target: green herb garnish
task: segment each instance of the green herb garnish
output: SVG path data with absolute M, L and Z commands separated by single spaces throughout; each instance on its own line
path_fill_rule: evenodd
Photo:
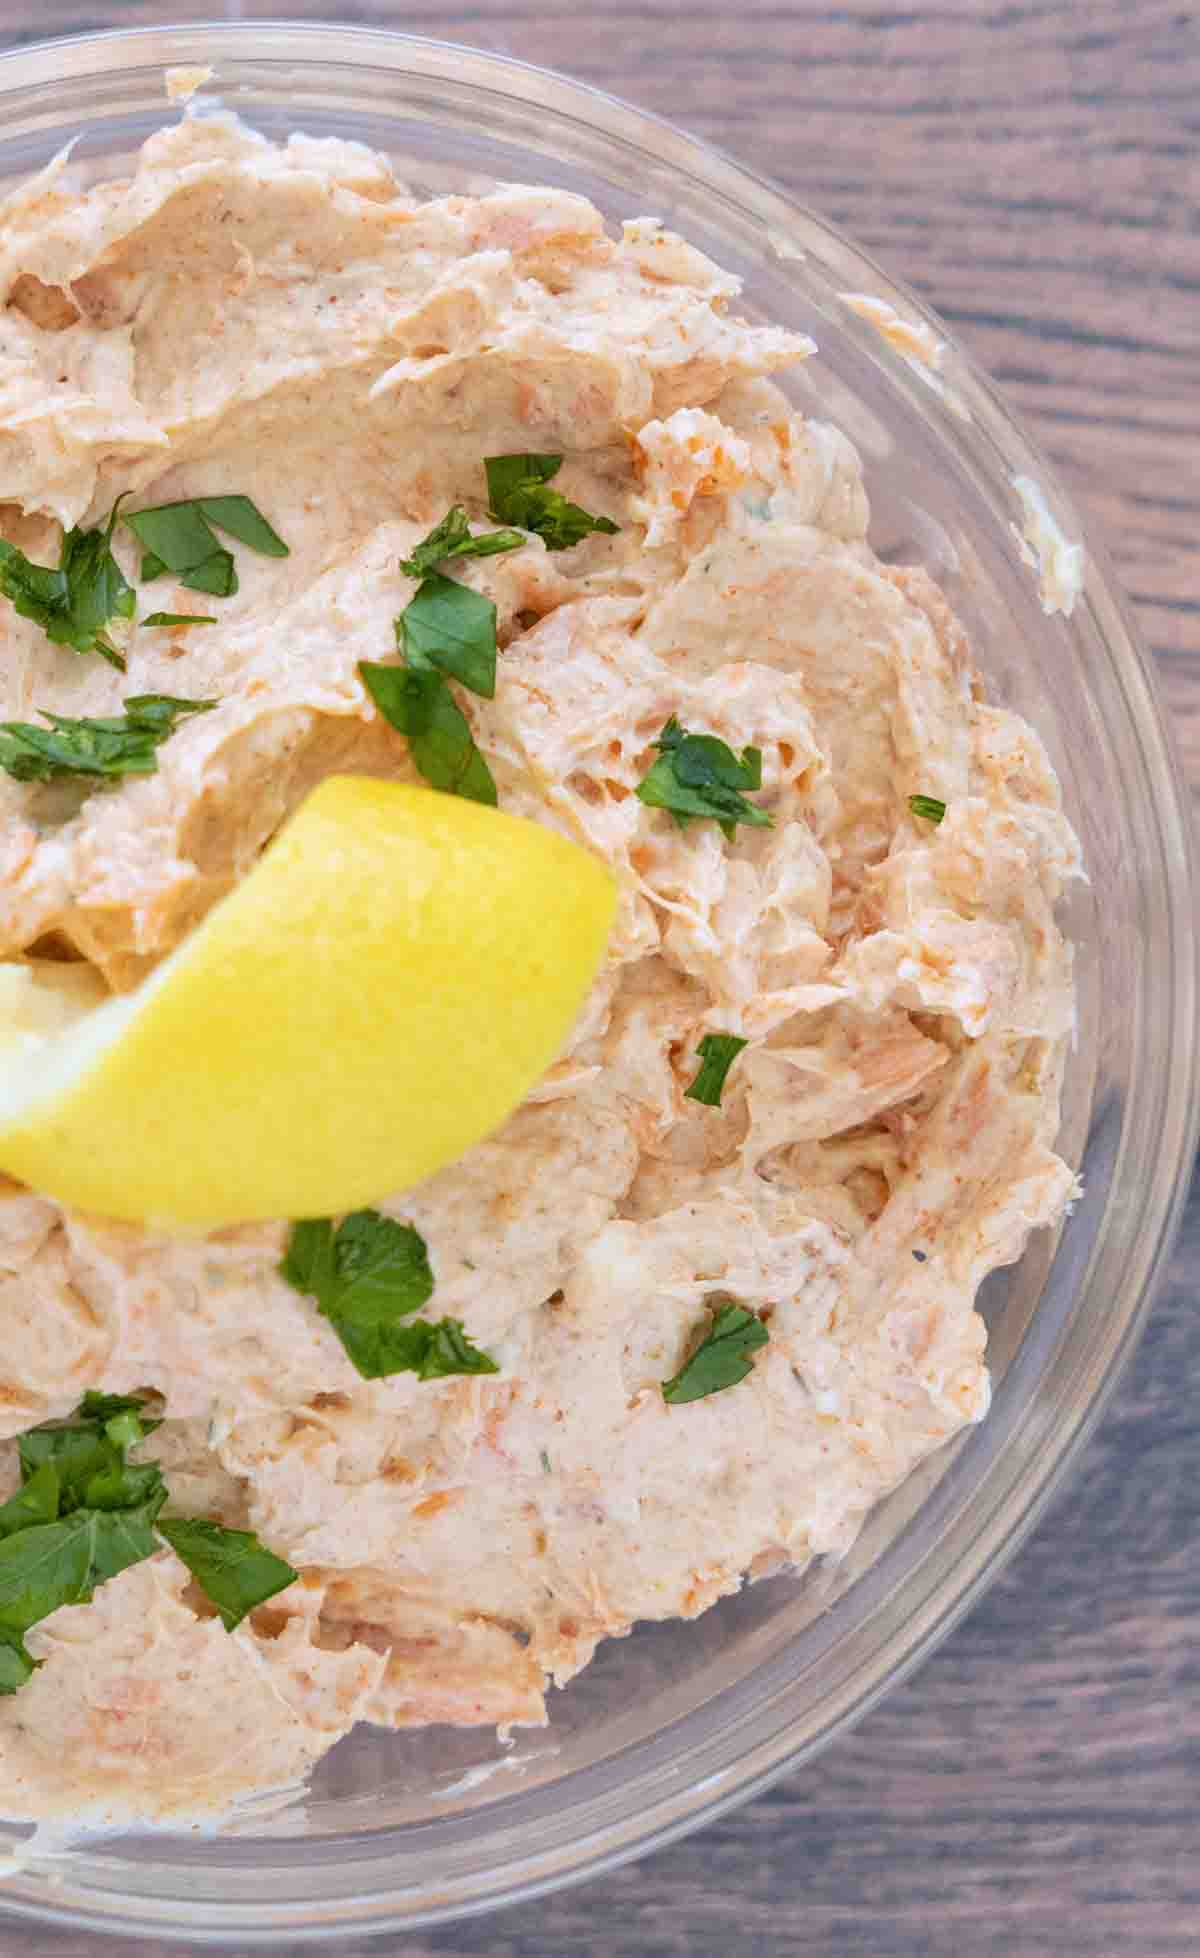
M 30 1679 L 36 1669 L 35 1663 L 26 1649 L 20 1634 L 0 1628 L 0 1696 L 14 1693 Z
M 296 1291 L 314 1298 L 321 1313 L 330 1321 L 355 1367 L 364 1378 L 379 1378 L 412 1370 L 423 1380 L 455 1374 L 497 1372 L 496 1364 L 468 1340 L 459 1321 L 447 1319 L 436 1322 L 410 1319 L 431 1297 L 434 1284 L 424 1241 L 416 1230 L 370 1209 L 350 1214 L 336 1229 L 330 1219 L 305 1220 L 294 1224 L 280 1273 Z
M 469 1339 L 461 1320 L 446 1317 L 436 1322 L 416 1321 L 408 1330 L 412 1337 L 410 1368 L 423 1380 L 469 1374 L 493 1374 L 499 1371 L 496 1362 Z
M 211 710 L 217 703 L 154 695 L 128 696 L 122 717 L 74 718 L 44 711 L 47 727 L 18 722 L 0 723 L 0 767 L 19 782 L 48 781 L 74 776 L 108 778 L 156 772 L 156 751 L 184 716 Z
M 232 553 L 221 544 L 214 530 L 221 530 L 260 553 L 277 558 L 289 555 L 289 549 L 249 498 L 242 494 L 191 499 L 150 507 L 127 515 L 122 519 L 138 538 L 144 550 L 140 576 L 148 582 L 170 569 L 185 587 L 225 597 L 238 591 L 238 577 Z
M 908 798 L 909 808 L 914 816 L 925 819 L 936 825 L 944 818 L 947 806 L 944 800 L 921 794 L 915 794 Z
M 0 1542 L 0 1635 L 24 1632 L 62 1606 L 90 1601 L 96 1586 L 154 1553 L 156 1546 L 153 1527 L 165 1490 L 153 1501 L 116 1510 L 80 1508 L 54 1522 L 26 1529 Z
M 701 1065 L 692 1083 L 686 1091 L 686 1097 L 710 1106 L 719 1106 L 728 1071 L 734 1060 L 747 1044 L 746 1038 L 728 1034 L 709 1034 L 702 1038 L 696 1051 Z
M 120 1417 L 132 1415 L 137 1419 L 143 1436 L 152 1433 L 162 1424 L 158 1419 L 145 1420 L 142 1410 L 146 1404 L 142 1395 L 117 1395 L 88 1390 L 84 1395 L 74 1418 L 96 1421 L 106 1424 Z
M 191 625 L 201 623 L 217 623 L 215 615 L 181 614 L 162 611 L 149 614 L 138 623 L 145 627 L 169 627 L 179 625 Z
M 104 631 L 112 619 L 131 620 L 137 601 L 112 553 L 111 542 L 119 511 L 118 501 L 104 530 L 85 531 L 75 527 L 63 535 L 58 568 L 36 565 L 12 544 L 0 539 L 0 592 L 10 600 L 19 614 L 40 624 L 53 643 L 69 646 L 81 654 L 95 651 L 122 672 L 126 661 Z
M 465 509 L 455 504 L 438 524 L 415 548 L 411 556 L 400 561 L 400 567 L 409 577 L 420 579 L 446 559 L 465 556 L 488 556 L 513 550 L 525 544 L 527 538 L 518 530 L 504 529 L 475 536 L 471 534 Z
M 433 787 L 493 806 L 498 802 L 494 780 L 446 681 L 449 675 L 487 699 L 494 697 L 496 665 L 496 610 L 491 601 L 456 581 L 434 574 L 425 578 L 396 623 L 397 646 L 406 659 L 403 668 L 362 661 L 358 670 L 372 698 L 391 725 L 408 738 L 414 763 Z
M 662 1385 L 664 1401 L 676 1405 L 702 1398 L 740 1383 L 752 1372 L 751 1354 L 769 1342 L 768 1330 L 756 1316 L 727 1295 L 717 1295 L 709 1302 L 713 1315 L 707 1331 L 679 1372 Z
M 126 1452 L 158 1424 L 141 1420 L 139 1398 L 88 1395 L 72 1423 L 44 1425 L 19 1437 L 18 1447 L 23 1486 L 0 1510 L 0 1693 L 13 1693 L 31 1676 L 35 1666 L 23 1643 L 23 1633 L 61 1606 L 86 1602 L 99 1584 L 155 1551 L 153 1525 L 167 1493 L 157 1464 L 129 1464 Z
M 667 809 L 681 829 L 694 817 L 717 819 L 725 835 L 732 840 L 736 823 L 770 827 L 773 819 L 767 811 L 749 802 L 741 791 L 761 788 L 761 751 L 748 746 L 739 757 L 717 736 L 687 733 L 673 715 L 664 727 L 656 743 L 660 754 L 635 792 L 647 806 Z
M 161 1424 L 144 1416 L 142 1397 L 87 1393 L 71 1422 L 42 1425 L 17 1438 L 23 1487 L 0 1508 L 0 1694 L 15 1692 L 33 1674 L 34 1662 L 23 1644 L 23 1633 L 61 1606 L 88 1602 L 99 1584 L 154 1553 L 160 1536 L 175 1549 L 231 1630 L 250 1609 L 295 1580 L 297 1573 L 246 1532 L 229 1530 L 206 1519 L 157 1520 L 168 1493 L 158 1463 L 130 1464 L 127 1453 Z
M 66 1516 L 81 1508 L 116 1510 L 165 1501 L 165 1489 L 157 1464 L 130 1465 L 127 1451 L 145 1439 L 160 1423 L 143 1419 L 141 1398 L 88 1395 L 69 1423 L 43 1425 L 19 1437 L 18 1452 L 27 1490 L 46 1467 L 53 1470 L 57 1484 L 57 1515 Z
M 567 549 L 592 533 L 616 534 L 620 527 L 607 517 L 594 516 L 547 485 L 562 467 L 562 455 L 522 453 L 485 458 L 490 512 L 495 519 L 541 536 L 550 549 Z
M 360 661 L 358 672 L 378 709 L 395 729 L 407 737 L 415 765 L 433 787 L 494 807 L 498 799 L 495 783 L 484 757 L 476 745 L 467 720 L 442 677 L 437 672 L 415 672 L 407 668 Z
M 495 604 L 471 588 L 437 573 L 426 577 L 396 623 L 397 642 L 411 672 L 436 671 L 456 679 L 483 698 L 494 698 L 497 649 Z
M 170 1518 L 158 1523 L 159 1531 L 217 1609 L 225 1628 L 231 1632 L 251 1610 L 294 1583 L 299 1574 L 292 1566 L 263 1546 L 254 1533 L 226 1528 L 213 1520 L 198 1518 Z
M 496 608 L 489 598 L 431 568 L 446 558 L 464 555 L 486 555 L 519 547 L 525 539 L 512 529 L 472 538 L 463 508 L 456 505 L 401 566 L 409 575 L 422 577 L 419 588 L 395 623 L 397 647 L 405 663 L 400 669 L 373 662 L 360 662 L 359 674 L 376 705 L 391 725 L 407 737 L 416 767 L 434 787 L 495 807 L 498 799 L 494 778 L 447 683 L 452 678 L 484 698 L 494 698 L 496 681 Z
M 7 1537 L 27 1528 L 52 1522 L 58 1518 L 60 1502 L 60 1480 L 53 1462 L 47 1461 L 30 1475 L 21 1488 L 0 1507 L 0 1537 Z

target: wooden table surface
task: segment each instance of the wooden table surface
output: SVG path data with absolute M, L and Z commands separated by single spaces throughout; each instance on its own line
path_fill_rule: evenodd
M 245 6 L 231 0 L 231 17 L 326 13 L 424 32 L 556 65 L 708 136 L 835 218 L 927 296 L 1007 390 L 1109 544 L 1156 659 L 1195 792 L 1200 779 L 1200 8 L 1169 0 L 621 0 L 443 0 L 441 5 Z M 413 1939 L 339 1948 L 403 1958 L 732 1958 L 732 1954 L 868 1954 L 870 1958 L 1157 1958 L 1200 1951 L 1200 1478 L 1189 1384 L 1200 1380 L 1200 1188 L 1196 1191 L 1168 1281 L 1130 1374 L 1072 1483 L 1000 1582 L 922 1671 L 820 1760 L 693 1838 L 575 1892 Z M 46 0 L 36 9 L 0 0 L 0 40 L 216 14 L 218 7 Z M 74 1958 L 118 1946 L 2 1927 L 0 1953 Z

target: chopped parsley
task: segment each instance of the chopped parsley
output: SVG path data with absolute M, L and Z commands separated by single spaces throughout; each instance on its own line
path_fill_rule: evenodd
M 255 1533 L 232 1529 L 205 1518 L 171 1518 L 157 1525 L 161 1534 L 215 1606 L 227 1631 L 233 1631 L 248 1613 L 296 1581 L 299 1572 L 260 1543 Z
M 664 1400 L 673 1405 L 689 1402 L 715 1393 L 742 1382 L 752 1370 L 751 1354 L 768 1343 L 769 1332 L 755 1314 L 745 1309 L 728 1295 L 718 1294 L 710 1302 L 712 1317 L 708 1329 L 679 1372 L 662 1385 Z
M 160 611 L 145 616 L 139 623 L 145 627 L 158 627 L 185 626 L 206 623 L 217 623 L 215 615 L 183 614 Z
M 21 1635 L 0 1627 L 0 1695 L 7 1695 L 15 1692 L 31 1678 L 36 1668 L 35 1664 L 25 1647 Z
M 620 527 L 609 518 L 592 514 L 547 485 L 562 466 L 562 455 L 524 453 L 489 457 L 485 461 L 490 512 L 499 521 L 538 534 L 551 550 L 569 548 L 592 533 L 616 534 Z
M 118 501 L 104 530 L 85 531 L 75 527 L 63 534 L 58 568 L 37 565 L 15 546 L 0 539 L 0 593 L 9 599 L 18 613 L 40 625 L 53 643 L 67 646 L 82 654 L 95 651 L 121 671 L 126 667 L 124 658 L 105 630 L 113 620 L 131 620 L 137 601 L 110 548 L 119 510 Z
M 17 1440 L 23 1487 L 0 1508 L 0 1694 L 13 1693 L 31 1677 L 36 1665 L 23 1644 L 23 1633 L 62 1606 L 88 1602 L 100 1584 L 156 1552 L 160 1537 L 172 1545 L 231 1630 L 250 1609 L 294 1581 L 297 1573 L 249 1534 L 204 1519 L 157 1520 L 169 1493 L 157 1462 L 131 1463 L 127 1454 L 161 1424 L 144 1416 L 142 1397 L 88 1393 L 70 1422 L 45 1424 L 22 1435 Z
M 495 1361 L 471 1342 L 461 1321 L 447 1317 L 435 1322 L 418 1321 L 408 1329 L 413 1338 L 409 1365 L 422 1381 L 457 1375 L 497 1373 L 499 1369 Z
M 497 1372 L 495 1361 L 471 1344 L 460 1322 L 449 1318 L 436 1322 L 411 1317 L 432 1297 L 434 1282 L 424 1241 L 416 1229 L 368 1209 L 350 1214 L 335 1228 L 331 1219 L 304 1220 L 294 1224 L 280 1273 L 295 1290 L 313 1298 L 336 1332 L 353 1364 L 364 1378 L 379 1378 L 410 1370 L 423 1380 L 458 1374 Z
M 53 1462 L 48 1461 L 33 1471 L 20 1489 L 0 1507 L 0 1538 L 9 1537 L 26 1528 L 53 1522 L 58 1516 L 60 1497 L 60 1480 Z
M 67 1515 L 79 1508 L 122 1510 L 165 1499 L 165 1489 L 157 1464 L 133 1465 L 127 1461 L 128 1450 L 144 1440 L 159 1423 L 145 1423 L 131 1410 L 106 1417 L 104 1413 L 88 1414 L 86 1401 L 71 1424 L 42 1426 L 21 1436 L 18 1444 L 21 1469 L 29 1487 L 42 1470 L 52 1470 L 57 1484 L 57 1515 Z
M 35 1664 L 23 1645 L 23 1633 L 61 1606 L 87 1602 L 99 1584 L 155 1551 L 154 1522 L 167 1494 L 157 1464 L 131 1465 L 126 1452 L 150 1430 L 135 1413 L 141 1401 L 113 1402 L 106 1397 L 89 1396 L 72 1423 L 40 1427 L 18 1438 L 22 1488 L 0 1510 L 0 1693 L 15 1692 L 32 1674 Z
M 496 610 L 493 603 L 469 587 L 436 573 L 424 578 L 412 600 L 396 621 L 397 645 L 406 662 L 401 668 L 361 661 L 358 671 L 372 698 L 389 723 L 408 738 L 415 765 L 433 787 L 492 806 L 498 801 L 494 779 L 446 680 L 451 677 L 486 699 L 494 697 L 496 669 Z
M 434 788 L 492 806 L 498 802 L 496 786 L 485 759 L 475 743 L 469 723 L 440 674 L 361 661 L 358 672 L 377 707 L 392 726 L 407 737 L 415 765 Z
M 913 794 L 908 799 L 910 811 L 915 817 L 922 818 L 936 825 L 940 823 L 945 815 L 947 806 L 944 800 L 921 794 Z
M 434 670 L 456 679 L 483 698 L 494 698 L 497 653 L 495 604 L 470 587 L 436 573 L 426 577 L 397 622 L 397 642 L 410 671 L 423 672 Z
M 455 504 L 440 522 L 415 548 L 411 556 L 400 561 L 400 567 L 409 577 L 420 579 L 446 559 L 465 556 L 487 556 L 510 551 L 524 545 L 527 539 L 519 530 L 503 529 L 475 536 L 471 534 L 465 509 Z
M 562 463 L 562 456 L 523 454 L 484 459 L 492 516 L 516 527 L 473 536 L 463 507 L 456 504 L 401 564 L 402 571 L 422 582 L 396 623 L 397 648 L 404 661 L 402 668 L 362 661 L 359 674 L 381 714 L 408 739 L 415 766 L 433 787 L 495 807 L 498 799 L 494 778 L 447 683 L 453 679 L 487 700 L 495 696 L 497 651 L 495 604 L 475 590 L 438 572 L 438 564 L 457 557 L 491 555 L 521 547 L 527 530 L 542 536 L 550 548 L 565 548 L 594 531 L 614 532 L 618 527 L 607 518 L 595 517 L 547 486 Z
M 685 1096 L 709 1106 L 719 1106 L 728 1072 L 734 1060 L 747 1044 L 747 1040 L 734 1034 L 706 1034 L 701 1040 L 696 1051 L 701 1065 L 687 1091 Z
M 761 750 L 748 746 L 739 757 L 716 736 L 686 732 L 672 715 L 657 740 L 659 755 L 635 792 L 647 806 L 668 810 L 681 829 L 694 817 L 717 819 L 727 838 L 732 839 L 736 825 L 771 826 L 772 818 L 767 811 L 748 801 L 742 791 L 761 788 Z
M 156 695 L 127 696 L 121 717 L 75 718 L 44 711 L 48 726 L 18 722 L 0 723 L 0 767 L 19 782 L 45 782 L 71 777 L 115 778 L 132 774 L 151 774 L 157 769 L 156 751 L 185 716 L 209 711 L 218 703 Z
M 56 1486 L 56 1516 L 66 1516 L 78 1509 L 120 1510 L 164 1502 L 166 1491 L 157 1464 L 130 1465 L 127 1452 L 154 1432 L 161 1423 L 144 1418 L 142 1398 L 87 1394 L 70 1422 L 45 1424 L 18 1437 L 18 1452 L 26 1493 L 47 1470 L 54 1475 Z
M 22 1530 L 0 1542 L 0 1636 L 22 1666 L 33 1667 L 21 1641 L 23 1633 L 62 1606 L 88 1602 L 100 1584 L 153 1554 L 156 1546 L 153 1526 L 160 1500 L 114 1510 L 79 1508 L 58 1520 Z
M 142 1395 L 122 1395 L 106 1394 L 90 1390 L 85 1393 L 76 1417 L 108 1423 L 118 1417 L 132 1415 L 137 1418 L 143 1434 L 147 1435 L 157 1429 L 162 1423 L 158 1420 L 146 1420 L 141 1412 L 146 1404 Z
M 238 576 L 232 553 L 220 543 L 215 531 L 222 531 L 261 554 L 279 558 L 289 555 L 289 549 L 250 499 L 242 494 L 180 500 L 127 514 L 123 519 L 144 548 L 140 577 L 148 582 L 170 569 L 185 587 L 223 597 L 238 591 Z

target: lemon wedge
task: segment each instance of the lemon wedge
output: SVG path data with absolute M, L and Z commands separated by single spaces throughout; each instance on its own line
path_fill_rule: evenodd
M 334 777 L 313 791 L 244 880 L 135 992 L 94 1006 L 87 979 L 47 978 L 46 967 L 4 967 L 0 1003 L 0 1168 L 57 1201 L 112 1217 L 188 1227 L 340 1213 L 402 1190 L 446 1165 L 501 1122 L 557 1055 L 602 958 L 616 903 L 613 876 L 597 858 L 543 826 L 454 796 L 365 778 Z

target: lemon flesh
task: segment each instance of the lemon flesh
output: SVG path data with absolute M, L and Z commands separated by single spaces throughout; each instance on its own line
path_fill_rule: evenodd
M 614 879 L 598 859 L 543 826 L 446 794 L 361 778 L 336 777 L 316 788 L 245 879 L 138 990 L 88 1011 L 58 1002 L 40 1013 L 29 1004 L 27 980 L 5 979 L 24 1004 L 21 1037 L 0 1040 L 0 1169 L 64 1203 L 117 1218 L 194 1227 L 340 1213 L 402 1190 L 448 1164 L 502 1121 L 556 1057 L 601 961 L 616 906 Z

